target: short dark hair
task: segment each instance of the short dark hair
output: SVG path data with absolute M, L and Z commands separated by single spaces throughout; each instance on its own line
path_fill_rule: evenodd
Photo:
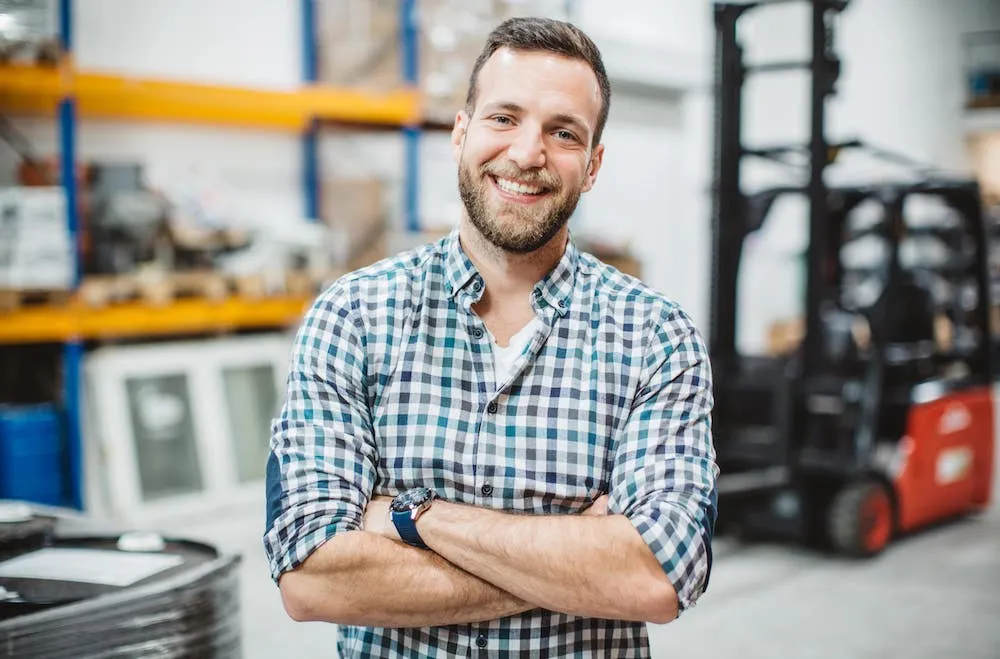
M 601 54 L 595 43 L 581 30 L 570 23 L 548 18 L 520 17 L 505 20 L 490 33 L 482 51 L 476 60 L 471 73 L 466 101 L 466 111 L 471 114 L 475 108 L 478 92 L 478 74 L 485 63 L 498 49 L 507 48 L 515 51 L 530 52 L 544 51 L 583 61 L 589 65 L 596 77 L 601 93 L 601 107 L 595 132 L 592 141 L 592 148 L 599 144 L 609 114 L 611 95 L 610 85 Z

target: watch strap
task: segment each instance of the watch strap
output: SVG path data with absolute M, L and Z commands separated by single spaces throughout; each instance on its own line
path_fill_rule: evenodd
M 412 517 L 412 511 L 391 512 L 394 525 L 401 539 L 407 544 L 418 547 L 423 549 L 427 549 L 415 526 L 415 521 Z

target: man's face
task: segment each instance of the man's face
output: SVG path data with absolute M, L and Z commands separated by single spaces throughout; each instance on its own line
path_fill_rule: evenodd
M 500 48 L 481 68 L 478 78 L 478 97 L 472 116 L 460 111 L 452 136 L 459 173 L 459 191 L 471 222 L 487 240 L 507 252 L 526 253 L 539 249 L 553 239 L 568 222 L 582 193 L 592 188 L 603 154 L 603 145 L 590 149 L 602 102 L 596 77 L 586 63 L 545 52 L 519 52 Z

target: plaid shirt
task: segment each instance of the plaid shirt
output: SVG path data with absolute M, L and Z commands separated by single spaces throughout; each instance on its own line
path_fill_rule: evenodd
M 535 287 L 531 304 L 542 323 L 505 382 L 495 382 L 490 335 L 471 307 L 481 297 L 484 282 L 460 246 L 456 231 L 447 237 L 341 278 L 319 297 L 305 318 L 295 341 L 285 406 L 274 422 L 268 488 L 268 522 L 264 542 L 273 579 L 294 568 L 333 534 L 359 528 L 368 498 L 428 485 L 445 499 L 486 508 L 538 514 L 577 514 L 601 493 L 609 493 L 609 512 L 626 515 L 655 555 L 678 593 L 682 610 L 692 605 L 707 586 L 715 515 L 717 470 L 710 426 L 712 387 L 706 348 L 690 319 L 678 306 L 570 244 L 557 267 Z M 418 657 L 471 656 L 649 656 L 644 623 L 584 618 L 538 609 L 487 623 L 415 629 L 340 627 L 340 656 Z

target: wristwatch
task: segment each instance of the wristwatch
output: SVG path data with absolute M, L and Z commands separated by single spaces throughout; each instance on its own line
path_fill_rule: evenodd
M 425 549 L 427 548 L 417 531 L 415 524 L 417 520 L 430 506 L 436 495 L 435 491 L 429 488 L 420 487 L 410 489 L 396 496 L 390 504 L 390 514 L 394 525 L 401 539 L 407 544 Z

